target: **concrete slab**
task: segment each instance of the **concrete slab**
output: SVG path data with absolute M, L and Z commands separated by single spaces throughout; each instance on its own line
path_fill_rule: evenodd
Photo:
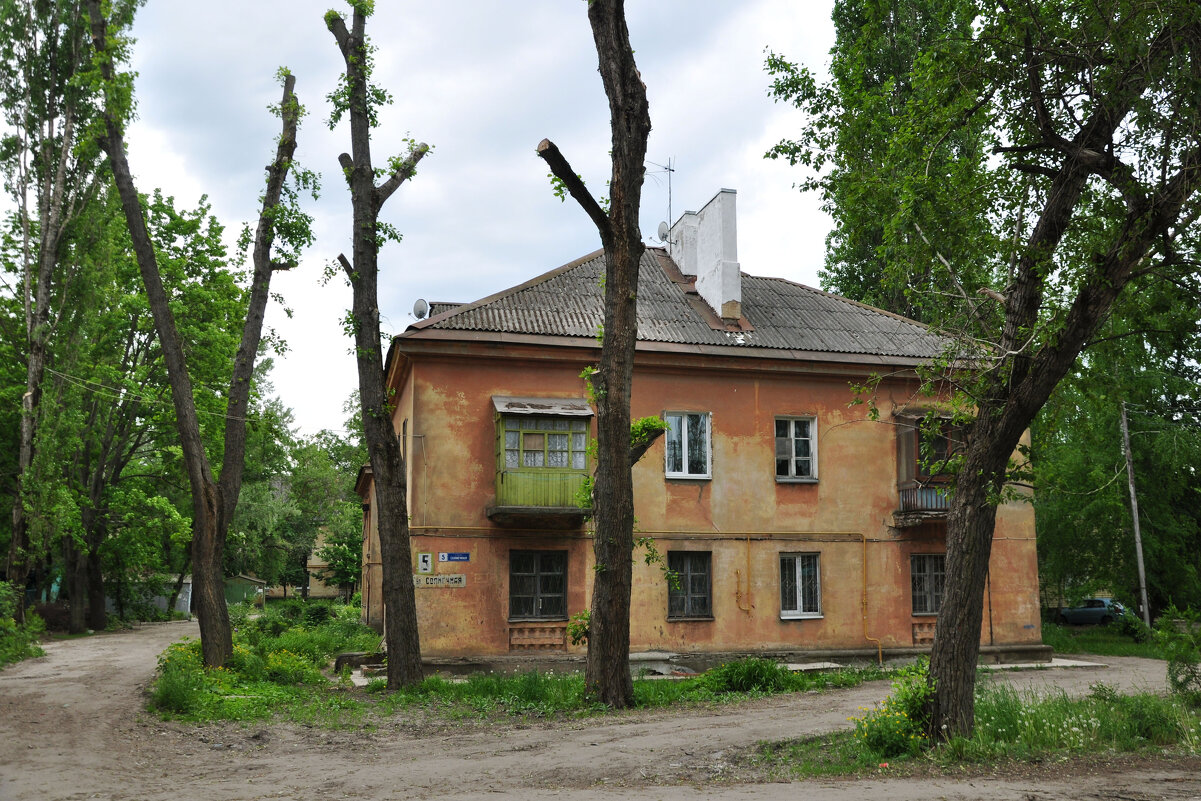
M 1070 659 L 1054 658 L 1049 662 L 1038 662 L 1003 664 L 980 664 L 980 668 L 986 670 L 1026 670 L 1062 668 L 1085 669 L 1101 669 L 1108 668 L 1107 664 Z
M 833 662 L 812 662 L 810 663 L 790 663 L 782 664 L 783 667 L 792 672 L 806 672 L 843 669 L 845 665 Z

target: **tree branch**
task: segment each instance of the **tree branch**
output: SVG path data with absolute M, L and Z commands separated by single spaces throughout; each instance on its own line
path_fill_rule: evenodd
M 555 145 L 548 139 L 543 139 L 539 144 L 536 151 L 537 155 L 543 159 L 556 177 L 566 186 L 567 190 L 592 220 L 602 235 L 602 239 L 611 238 L 612 230 L 608 216 L 594 198 Z
M 407 158 L 400 163 L 390 177 L 383 184 L 376 188 L 375 193 L 376 208 L 380 208 L 404 181 L 412 177 L 415 173 L 416 166 L 429 151 L 429 146 L 425 143 L 418 143 L 410 152 Z
M 350 40 L 350 35 L 346 28 L 343 18 L 336 12 L 331 11 L 326 13 L 325 20 L 327 28 L 334 36 L 337 44 L 344 58 L 349 58 Z
M 354 272 L 351 264 L 343 254 L 339 254 L 337 258 L 338 261 L 347 275 L 348 279 L 353 279 Z

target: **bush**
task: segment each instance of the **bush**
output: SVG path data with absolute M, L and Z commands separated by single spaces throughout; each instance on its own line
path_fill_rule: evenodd
M 1130 638 L 1137 643 L 1147 643 L 1153 639 L 1153 631 L 1143 620 L 1127 609 L 1120 618 L 1110 625 L 1116 628 L 1119 633 Z
M 16 662 L 29 657 L 40 656 L 44 653 L 37 642 L 46 629 L 43 621 L 36 613 L 28 612 L 24 626 L 16 624 L 14 616 L 18 599 L 18 590 L 10 582 L 0 582 L 0 666 Z
M 307 658 L 303 655 L 285 649 L 268 653 L 266 660 L 266 674 L 268 679 L 279 684 L 295 684 L 324 682 L 324 678 L 318 668 Z
M 1157 623 L 1155 638 L 1167 654 L 1167 676 L 1170 689 L 1187 704 L 1194 707 L 1201 707 L 1201 615 L 1191 610 L 1179 610 L 1173 606 L 1166 610 Z
M 790 686 L 792 677 L 791 672 L 773 661 L 761 658 L 748 658 L 724 664 L 708 671 L 704 675 L 704 680 L 710 690 L 716 693 L 729 692 L 762 692 L 767 693 L 780 692 Z
M 880 758 L 889 758 L 907 754 L 912 755 L 922 750 L 927 742 L 926 733 L 929 723 L 928 704 L 934 692 L 928 678 L 928 661 L 923 658 L 913 665 L 900 669 L 892 683 L 893 692 L 877 709 L 860 718 L 852 718 L 856 728 L 855 736 L 865 748 Z

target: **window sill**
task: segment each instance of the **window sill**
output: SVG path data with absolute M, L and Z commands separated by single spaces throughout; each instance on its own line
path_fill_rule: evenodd
M 567 622 L 568 618 L 564 617 L 532 617 L 516 618 L 512 617 L 508 618 L 508 623 L 519 623 L 523 624 L 532 623 L 562 623 Z
M 818 478 L 814 477 L 792 477 L 776 476 L 776 482 L 779 484 L 818 484 Z
M 781 620 L 806 620 L 823 619 L 825 614 L 793 614 L 789 615 L 781 614 L 780 617 Z
M 710 474 L 701 475 L 679 474 L 669 474 L 665 474 L 665 478 L 670 481 L 712 481 L 712 475 Z
M 716 619 L 711 615 L 709 616 L 670 616 L 665 619 L 670 623 L 679 622 L 711 622 Z
M 926 617 L 928 618 L 933 617 L 937 617 L 939 613 L 937 612 L 912 612 L 912 617 Z

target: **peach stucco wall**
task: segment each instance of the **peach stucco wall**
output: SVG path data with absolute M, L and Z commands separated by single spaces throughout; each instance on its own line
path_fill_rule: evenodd
M 910 383 L 884 383 L 878 396 L 879 419 L 870 420 L 867 405 L 852 405 L 851 381 L 862 381 L 867 371 L 746 359 L 717 361 L 677 354 L 670 359 L 640 354 L 631 408 L 635 417 L 682 411 L 710 412 L 712 439 L 711 480 L 665 479 L 662 439 L 634 468 L 637 527 L 661 551 L 711 551 L 713 620 L 667 621 L 667 585 L 660 568 L 636 558 L 631 629 L 632 648 L 683 651 L 802 650 L 875 648 L 866 636 L 878 639 L 884 648 L 914 646 L 914 627 L 934 620 L 911 612 L 909 554 L 945 551 L 944 522 L 899 529 L 891 527 L 898 504 L 896 441 L 892 409 L 914 400 Z M 414 553 L 434 553 L 434 572 L 465 575 L 465 586 L 417 589 L 423 654 L 434 656 L 505 653 L 510 647 L 509 628 L 508 611 L 508 552 L 512 550 L 565 550 L 568 555 L 568 614 L 587 609 L 592 575 L 592 544 L 587 526 L 569 532 L 510 530 L 494 525 L 485 514 L 495 498 L 495 428 L 492 396 L 582 397 L 587 393 L 579 376 L 590 354 L 566 349 L 564 357 L 534 348 L 497 350 L 496 356 L 413 354 L 398 372 L 397 433 L 408 420 L 409 494 Z M 999 508 L 981 644 L 1024 644 L 1040 642 L 1033 512 L 1029 504 L 1010 502 Z M 776 483 L 774 472 L 774 423 L 776 416 L 816 416 L 819 481 L 809 484 Z M 798 620 L 780 619 L 779 553 L 819 553 L 822 617 Z M 379 546 L 369 539 L 366 545 L 365 602 L 369 621 L 380 619 L 378 568 L 369 563 Z M 470 553 L 468 562 L 436 562 L 439 552 Z M 866 627 L 863 601 L 864 570 L 867 582 Z

